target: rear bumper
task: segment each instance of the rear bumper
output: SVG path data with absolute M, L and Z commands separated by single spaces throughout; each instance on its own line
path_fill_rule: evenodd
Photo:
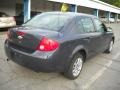
M 13 48 L 8 45 L 7 40 L 5 43 L 5 51 L 8 58 L 9 59 L 13 61 L 18 64 L 33 70 L 35 71 L 50 72 L 54 72 L 52 71 L 57 72 L 62 72 L 64 70 L 64 66 L 60 65 L 59 62 L 57 62 L 53 56 L 54 52 L 47 53 L 45 52 L 41 52 L 37 51 L 31 54 L 25 53 L 20 51 Z

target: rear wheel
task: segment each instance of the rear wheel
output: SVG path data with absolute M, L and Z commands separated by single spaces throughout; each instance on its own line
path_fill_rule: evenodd
M 113 45 L 114 43 L 112 39 L 111 41 L 108 48 L 106 49 L 105 53 L 111 53 L 111 52 L 113 48 Z
M 70 79 L 74 79 L 78 77 L 82 69 L 83 65 L 83 55 L 79 53 L 78 53 L 76 54 L 75 54 L 73 58 L 71 64 L 70 62 L 70 66 L 67 71 L 67 72 L 64 73 L 65 76 Z

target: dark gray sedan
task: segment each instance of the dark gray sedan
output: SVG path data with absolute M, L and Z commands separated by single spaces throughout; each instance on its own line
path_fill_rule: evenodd
M 94 16 L 80 13 L 64 12 L 65 13 L 59 12 L 47 12 L 36 16 L 27 22 L 20 26 L 9 29 L 6 41 L 5 42 L 5 49 L 8 60 L 11 60 L 23 66 L 27 67 L 36 71 L 53 72 L 51 71 L 58 72 L 63 72 L 65 76 L 71 79 L 74 79 L 78 77 L 82 69 L 83 64 L 86 60 L 87 59 L 97 54 L 98 53 L 102 52 L 111 53 L 114 42 L 114 36 L 112 30 L 112 29 L 106 27 L 99 19 Z

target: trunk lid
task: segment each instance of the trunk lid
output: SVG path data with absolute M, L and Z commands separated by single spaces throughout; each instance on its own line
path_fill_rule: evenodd
M 9 39 L 10 43 L 15 44 L 11 46 L 17 46 L 16 49 L 20 49 L 19 48 L 28 50 L 35 51 L 41 40 L 44 36 L 47 37 L 54 38 L 52 37 L 56 37 L 60 34 L 58 32 L 54 31 L 46 30 L 37 28 L 25 27 L 16 27 L 18 28 L 13 28 L 10 30 L 10 34 Z

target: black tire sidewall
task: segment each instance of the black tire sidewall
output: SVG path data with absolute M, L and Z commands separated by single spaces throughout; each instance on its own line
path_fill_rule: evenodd
M 72 80 L 76 78 L 81 74 L 79 72 L 79 75 L 78 76 L 74 76 L 72 72 L 73 70 L 73 66 L 75 62 L 77 59 L 78 58 L 82 58 L 82 62 L 84 59 L 84 58 L 82 54 L 78 53 L 74 55 L 72 59 L 68 69 L 67 72 L 64 73 L 65 76 Z M 83 64 L 83 62 L 81 63 Z M 83 65 L 81 66 L 83 67 Z M 80 72 L 82 71 L 82 68 L 81 71 Z
M 112 49 L 110 52 L 110 45 L 112 41 L 114 44 L 113 40 L 111 40 L 108 47 L 105 52 L 106 53 L 111 53 Z

